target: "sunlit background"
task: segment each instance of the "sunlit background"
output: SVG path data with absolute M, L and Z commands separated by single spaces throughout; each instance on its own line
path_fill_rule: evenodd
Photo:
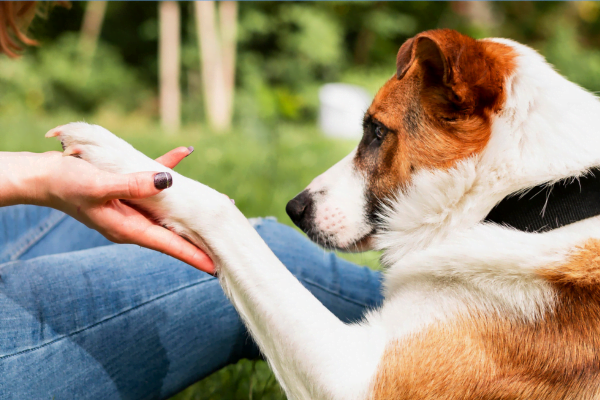
M 403 41 L 421 31 L 440 27 L 453 28 L 477 38 L 492 36 L 506 37 L 528 44 L 542 53 L 562 74 L 591 91 L 600 90 L 600 3 L 590 2 L 313 2 L 222 2 L 73 2 L 70 9 L 56 7 L 43 11 L 32 23 L 29 34 L 40 42 L 40 47 L 28 49 L 17 61 L 0 55 L 0 150 L 17 151 L 59 150 L 57 142 L 44 140 L 44 132 L 57 125 L 80 119 L 105 126 L 154 158 L 176 146 L 194 146 L 196 150 L 177 170 L 229 195 L 247 216 L 275 215 L 282 223 L 291 224 L 284 211 L 285 203 L 317 176 L 357 145 L 361 117 L 375 91 L 395 72 L 395 55 Z M 264 362 L 242 362 L 199 382 L 174 398 L 178 399 L 284 399 L 274 379 Z M 378 268 L 377 254 L 348 256 L 354 261 Z

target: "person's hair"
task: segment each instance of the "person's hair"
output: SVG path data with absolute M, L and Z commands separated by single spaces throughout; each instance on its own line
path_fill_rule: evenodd
M 64 7 L 70 8 L 70 1 L 52 1 L 48 2 L 28 1 L 0 1 L 0 54 L 5 54 L 13 58 L 18 57 L 20 52 L 27 46 L 37 45 L 38 42 L 28 37 L 26 33 L 34 14 L 38 11 L 41 4 L 42 14 L 54 5 L 60 5 Z
M 20 51 L 22 51 L 25 45 L 38 45 L 36 41 L 28 37 L 25 32 L 28 27 L 28 23 L 25 19 L 26 16 L 30 16 L 30 13 L 35 12 L 36 1 L 0 1 L 0 53 L 4 53 L 10 57 L 17 57 Z

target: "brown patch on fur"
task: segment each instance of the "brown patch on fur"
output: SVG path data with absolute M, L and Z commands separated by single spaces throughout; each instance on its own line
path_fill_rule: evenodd
M 573 255 L 566 264 L 538 273 L 551 282 L 557 293 L 556 306 L 536 322 L 517 321 L 504 316 L 488 316 L 477 314 L 461 317 L 449 323 L 434 325 L 421 334 L 393 343 L 386 351 L 374 382 L 370 400 L 434 399 L 599 399 L 600 393 L 600 240 L 590 240 Z
M 600 326 L 598 318 L 600 311 L 598 293 L 587 290 L 576 290 L 566 292 L 554 314 L 549 314 L 539 323 L 529 324 L 498 317 L 476 317 L 460 319 L 451 324 L 431 327 L 425 334 L 395 343 L 387 349 L 374 383 L 370 400 L 431 399 L 534 399 L 544 400 L 561 399 L 597 399 L 600 395 Z
M 596 287 L 600 289 L 600 240 L 594 239 L 590 239 L 582 246 L 577 248 L 567 263 L 556 268 L 551 268 L 545 269 L 539 272 L 544 278 L 551 282 L 562 285 L 569 284 L 580 287 Z
M 397 73 L 377 93 L 365 117 L 365 133 L 356 153 L 355 164 L 367 177 L 369 184 L 370 203 L 376 203 L 410 182 L 412 172 L 418 169 L 447 169 L 459 161 L 482 151 L 488 142 L 491 131 L 491 117 L 502 109 L 504 102 L 504 82 L 514 69 L 514 54 L 510 47 L 493 42 L 479 41 L 450 30 L 436 30 L 422 33 L 406 42 L 398 52 Z M 384 126 L 387 133 L 381 142 L 376 140 L 374 132 L 377 125 Z

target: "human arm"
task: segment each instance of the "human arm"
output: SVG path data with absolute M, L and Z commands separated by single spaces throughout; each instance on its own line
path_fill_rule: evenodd
M 51 207 L 61 210 L 88 226 L 98 231 L 110 240 L 117 243 L 132 243 L 168 254 L 208 273 L 214 273 L 214 265 L 205 253 L 176 234 L 154 223 L 143 214 L 121 200 L 146 198 L 161 192 L 154 184 L 154 172 L 143 172 L 125 175 L 113 174 L 97 169 L 88 163 L 75 157 L 64 157 L 60 152 L 34 153 L 25 153 L 0 152 L 0 206 L 19 204 L 32 204 Z M 184 157 L 189 154 L 189 150 L 183 147 L 173 150 L 157 160 L 164 165 L 172 168 Z

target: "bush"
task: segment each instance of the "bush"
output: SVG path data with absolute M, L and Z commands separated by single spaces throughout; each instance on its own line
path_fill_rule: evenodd
M 151 91 L 142 86 L 137 78 L 135 72 L 122 61 L 117 50 L 101 42 L 92 56 L 88 57 L 80 50 L 77 34 L 67 33 L 55 41 L 40 48 L 35 54 L 29 53 L 18 60 L 13 60 L 6 57 L 0 57 L 0 106 L 5 112 L 24 107 L 32 112 L 47 111 L 68 110 L 84 114 L 90 114 L 105 106 L 128 112 L 140 106 L 144 98 L 149 98 Z

